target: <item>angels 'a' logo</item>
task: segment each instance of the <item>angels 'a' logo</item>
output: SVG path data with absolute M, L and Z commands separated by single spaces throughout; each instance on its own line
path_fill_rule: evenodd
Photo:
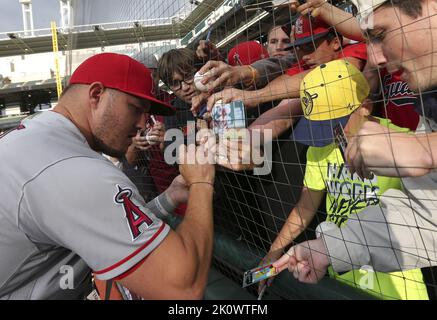
M 122 204 L 124 209 L 126 218 L 132 237 L 132 241 L 134 241 L 140 236 L 143 231 L 153 224 L 153 220 L 144 212 L 136 205 L 131 201 L 132 190 L 129 188 L 123 188 L 117 185 L 118 191 L 114 199 L 117 204 Z

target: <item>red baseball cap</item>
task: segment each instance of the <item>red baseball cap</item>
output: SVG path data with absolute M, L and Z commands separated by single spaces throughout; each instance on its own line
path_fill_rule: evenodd
M 228 63 L 233 66 L 240 65 L 249 65 L 259 60 L 269 57 L 267 50 L 257 41 L 249 41 L 247 42 L 243 42 L 234 47 L 229 51 L 228 56 Z
M 68 84 L 90 84 L 94 82 L 100 82 L 106 87 L 118 90 L 123 92 L 151 102 L 151 108 L 150 112 L 154 114 L 165 115 L 172 115 L 176 112 L 171 106 L 155 98 L 152 92 L 154 86 L 152 76 L 150 70 L 142 64 L 126 55 L 111 53 L 101 53 L 93 56 L 82 62 L 72 75 Z
M 295 22 L 295 35 L 294 33 L 295 40 L 292 45 L 283 50 L 291 50 L 295 46 L 297 46 L 312 42 L 313 41 L 327 35 L 330 31 L 330 26 L 323 21 L 323 20 L 316 17 L 311 17 L 307 15 L 300 15 Z

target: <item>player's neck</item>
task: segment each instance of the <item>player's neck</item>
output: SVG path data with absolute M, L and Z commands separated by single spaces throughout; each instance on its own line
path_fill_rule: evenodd
M 72 122 L 79 130 L 84 136 L 88 143 L 92 149 L 94 145 L 94 140 L 91 131 L 88 120 L 86 116 L 85 112 L 74 112 L 75 109 L 69 108 L 67 103 L 60 102 L 52 111 L 58 113 L 62 115 Z

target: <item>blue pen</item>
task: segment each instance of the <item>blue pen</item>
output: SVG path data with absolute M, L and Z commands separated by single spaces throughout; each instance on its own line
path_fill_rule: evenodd
M 206 104 L 202 106 L 198 114 L 198 117 L 203 117 L 203 116 L 207 111 L 207 106 Z
M 205 41 L 208 42 L 210 38 L 212 30 L 213 29 L 210 29 L 207 34 Z

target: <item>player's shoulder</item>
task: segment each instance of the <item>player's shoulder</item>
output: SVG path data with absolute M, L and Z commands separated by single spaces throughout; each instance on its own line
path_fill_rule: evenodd
M 36 151 L 47 150 L 52 153 L 56 152 L 61 153 L 67 151 L 71 153 L 78 149 L 82 152 L 87 149 L 91 150 L 84 136 L 81 132 L 72 122 L 62 115 L 58 113 L 50 111 L 44 111 L 34 116 L 24 119 L 18 127 L 9 134 L 7 136 L 17 147 L 27 149 L 27 151 Z
M 116 177 L 125 176 L 121 169 L 113 164 L 111 161 L 99 154 L 91 155 L 82 155 L 78 154 L 70 157 L 65 157 L 58 160 L 58 161 L 47 166 L 46 170 L 52 173 L 57 172 L 73 177 L 78 175 L 86 177 L 88 179 L 94 179 L 94 177 L 103 175 Z

